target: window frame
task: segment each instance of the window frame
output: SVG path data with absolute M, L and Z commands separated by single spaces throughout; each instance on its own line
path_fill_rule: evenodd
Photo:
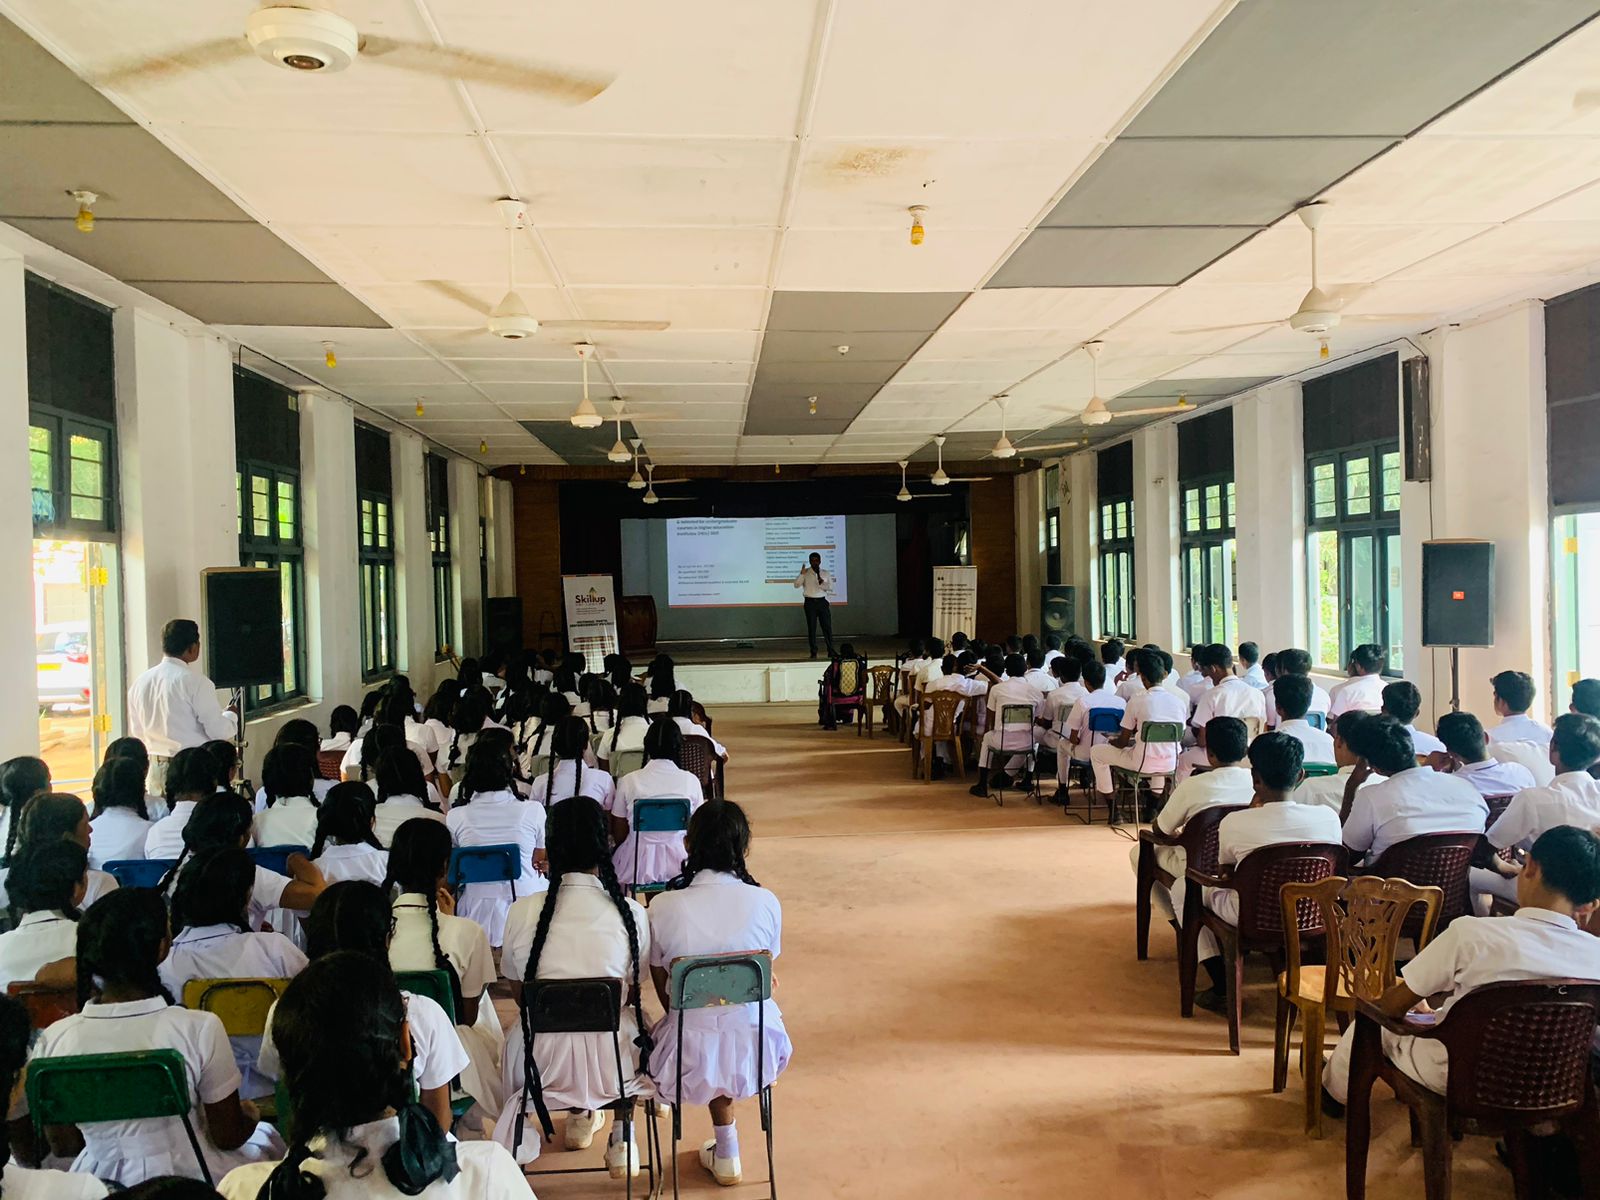
M 393 494 L 381 490 L 358 488 L 356 510 L 358 561 L 358 576 L 363 682 L 371 682 L 391 676 L 397 672 L 398 646 L 395 532 Z M 366 519 L 369 504 L 371 513 L 370 526 Z
M 42 404 L 30 403 L 28 410 L 30 469 L 30 498 L 40 490 L 31 486 L 32 429 L 47 429 L 51 440 L 48 457 L 52 514 L 47 521 L 40 521 L 36 505 L 32 517 L 32 537 L 111 542 L 119 541 L 119 487 L 117 431 L 114 424 Z M 72 516 L 72 471 L 71 445 L 73 437 L 82 437 L 97 442 L 102 448 L 102 492 L 96 499 L 103 505 L 103 515 L 99 520 Z
M 1355 564 L 1360 543 L 1366 543 L 1372 640 L 1387 649 L 1386 677 L 1399 677 L 1403 672 L 1403 598 L 1400 589 L 1385 586 L 1393 571 L 1400 569 L 1402 488 L 1404 481 L 1404 463 L 1399 439 L 1381 439 L 1309 454 L 1306 459 L 1306 519 L 1308 628 L 1315 667 L 1343 673 L 1357 639 L 1354 632 L 1358 586 Z M 1323 662 L 1321 546 L 1331 535 L 1338 581 L 1335 603 L 1340 662 Z M 1332 496 L 1318 496 L 1319 470 L 1332 466 Z M 1366 463 L 1366 495 L 1358 497 L 1351 465 Z M 1392 471 L 1394 490 L 1387 489 Z
M 1234 645 L 1238 635 L 1237 544 L 1237 501 L 1234 474 L 1229 470 L 1183 480 L 1179 487 L 1179 553 L 1182 593 L 1181 617 L 1184 645 L 1219 643 Z M 1211 508 L 1214 489 L 1217 510 Z
M 1136 617 L 1135 536 L 1135 502 L 1131 493 L 1099 497 L 1095 516 L 1098 538 L 1096 571 L 1099 584 L 1099 609 L 1100 637 L 1131 640 L 1135 635 Z
M 448 483 L 448 460 L 428 452 L 425 456 L 426 503 L 434 609 L 435 662 L 444 662 L 450 658 L 455 644 L 454 627 L 453 549 L 450 537 Z M 435 472 L 443 477 L 435 481 Z
M 304 700 L 308 694 L 306 683 L 305 573 L 304 538 L 304 497 L 299 471 L 278 464 L 241 457 L 236 460 L 236 515 L 240 566 L 276 569 L 282 579 L 285 566 L 288 570 L 289 594 L 284 597 L 285 616 L 293 632 L 293 655 L 286 659 L 293 673 L 291 685 L 281 679 L 272 685 L 258 685 L 244 689 L 246 715 L 261 715 Z M 257 533 L 253 508 L 254 482 L 258 478 L 266 480 L 269 509 L 266 534 Z M 279 490 L 282 482 L 292 486 L 291 534 L 285 538 L 280 505 L 284 502 Z

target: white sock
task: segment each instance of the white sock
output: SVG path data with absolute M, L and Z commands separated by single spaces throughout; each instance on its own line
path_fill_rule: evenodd
M 738 1140 L 736 1122 L 731 1122 L 726 1125 L 713 1125 L 716 1144 L 715 1157 L 723 1159 L 732 1159 L 738 1157 Z

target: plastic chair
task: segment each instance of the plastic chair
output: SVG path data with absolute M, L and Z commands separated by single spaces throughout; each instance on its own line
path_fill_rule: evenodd
M 6 993 L 21 1002 L 28 1013 L 31 1029 L 42 1030 L 56 1021 L 80 1011 L 76 985 L 61 986 L 47 985 L 32 981 L 17 981 L 8 985 Z
M 893 666 L 883 664 L 869 669 L 869 680 L 862 702 L 862 718 L 857 727 L 857 737 L 864 729 L 869 740 L 874 737 L 874 724 L 878 710 L 883 710 L 885 726 L 889 730 L 890 714 L 893 710 Z
M 961 779 L 965 780 L 964 751 L 959 734 L 958 713 L 965 699 L 962 694 L 951 691 L 940 691 L 927 698 L 922 713 L 916 716 L 911 733 L 912 778 L 921 777 L 925 783 L 931 782 L 934 750 L 937 744 L 944 743 L 950 745 Z
M 836 726 L 840 709 L 855 709 L 860 720 L 866 719 L 863 715 L 868 685 L 867 660 L 863 657 L 835 660 L 824 673 L 820 686 L 821 713 L 825 726 L 831 728 Z
M 424 996 L 434 1001 L 458 1025 L 461 1020 L 461 1005 L 451 973 L 437 968 L 424 971 L 397 971 L 394 975 L 397 984 L 402 991 Z
M 177 859 L 137 859 L 111 861 L 104 864 L 105 871 L 116 879 L 120 887 L 138 889 L 154 889 L 176 864 Z
M 1514 797 L 1515 793 L 1502 794 L 1485 796 L 1484 799 L 1489 811 L 1488 818 L 1486 822 L 1486 829 L 1492 827 L 1494 823 L 1504 812 Z
M 760 1118 L 767 1148 L 770 1199 L 776 1200 L 774 1140 L 771 1083 L 765 1083 L 765 1003 L 772 995 L 772 957 L 766 950 L 677 958 L 670 963 L 668 992 L 671 1012 L 676 1012 L 677 1072 L 672 1109 L 672 1151 L 674 1200 L 678 1200 L 679 1188 L 677 1143 L 681 1137 L 681 1102 L 682 1078 L 684 1012 L 690 1009 L 724 1005 L 757 1004 L 757 1076 Z
M 1396 981 L 1395 951 L 1407 918 L 1420 904 L 1424 911 L 1418 949 L 1431 939 L 1442 896 L 1437 887 L 1419 887 L 1402 880 L 1363 876 L 1350 879 L 1335 875 L 1313 883 L 1285 883 L 1279 895 L 1285 928 L 1296 922 L 1301 902 L 1311 903 L 1319 909 L 1326 939 L 1325 965 L 1302 965 L 1300 939 L 1286 939 L 1286 969 L 1278 976 L 1274 1047 L 1273 1092 L 1285 1091 L 1293 1024 L 1297 1014 L 1303 1018 L 1300 1065 L 1304 1088 L 1306 1133 L 1322 1135 L 1322 1091 L 1324 1034 L 1329 1013 L 1342 1017 L 1355 1011 L 1356 998 L 1377 1001 Z
M 516 900 L 515 881 L 522 875 L 521 847 L 516 844 L 493 844 L 476 846 L 461 846 L 453 849 L 450 856 L 447 879 L 451 888 L 457 891 L 465 884 L 502 882 L 506 884 L 512 902 Z
M 695 736 L 687 736 L 682 739 L 681 768 L 696 776 L 701 785 L 705 799 L 721 798 L 720 776 L 717 768 L 717 761 L 710 739 Z
M 1311 727 L 1320 731 L 1326 731 L 1327 721 L 1327 717 L 1326 713 L 1318 711 L 1308 711 L 1304 718 Z
M 1321 912 L 1304 900 L 1297 907 L 1297 928 L 1285 925 L 1279 899 L 1283 885 L 1294 882 L 1311 883 L 1337 873 L 1345 849 L 1340 845 L 1313 843 L 1288 843 L 1263 847 L 1247 854 L 1232 874 L 1220 866 L 1214 874 L 1188 868 L 1180 941 L 1180 1012 L 1185 1019 L 1193 1016 L 1199 930 L 1209 928 L 1220 944 L 1225 964 L 1230 1051 L 1239 1054 L 1242 1016 L 1243 964 L 1248 952 L 1284 953 L 1286 934 L 1297 937 L 1320 936 L 1324 933 Z M 1237 892 L 1239 903 L 1238 925 L 1232 925 L 1202 905 L 1203 887 L 1230 888 Z
M 1134 822 L 1138 824 L 1141 816 L 1140 793 L 1142 786 L 1148 786 L 1152 780 L 1159 778 L 1167 782 L 1162 794 L 1163 802 L 1176 784 L 1176 764 L 1171 771 L 1155 772 L 1145 770 L 1151 745 L 1171 745 L 1180 750 L 1183 734 L 1183 723 L 1147 721 L 1143 723 L 1140 731 L 1141 763 L 1138 769 L 1119 766 L 1112 766 L 1113 782 L 1118 785 L 1113 791 L 1113 800 L 1108 819 L 1111 824 L 1120 824 L 1120 799 L 1125 794 L 1130 795 Z M 1150 806 L 1156 806 L 1153 789 L 1150 793 Z
M 1001 707 L 997 728 L 999 745 L 990 749 L 990 773 L 1020 757 L 1029 781 L 1028 794 L 1042 805 L 1043 799 L 1037 776 L 1037 743 L 1034 733 L 1035 709 L 1030 704 L 1006 704 Z M 1004 788 L 994 788 L 991 793 L 998 807 L 1004 805 Z M 1018 745 L 1007 745 L 1009 739 L 1017 739 Z
M 188 980 L 184 985 L 181 1000 L 183 1008 L 209 1012 L 219 1017 L 229 1037 L 260 1037 L 266 1032 L 270 1010 L 287 987 L 290 980 L 278 978 L 214 978 Z
M 520 1098 L 508 1098 L 507 1103 L 520 1103 L 523 1115 L 531 1098 L 545 1136 L 553 1136 L 553 1124 L 543 1098 L 533 1044 L 538 1033 L 610 1033 L 614 1051 L 619 1095 L 616 1109 L 625 1144 L 632 1144 L 633 1104 L 627 1098 L 627 1082 L 620 1042 L 620 1016 L 624 993 L 623 980 L 613 978 L 584 978 L 576 979 L 540 979 L 523 983 L 523 1037 L 527 1040 L 528 1058 L 534 1065 L 525 1079 Z M 650 1184 L 647 1197 L 656 1194 L 656 1166 L 660 1153 L 655 1101 L 647 1099 L 645 1167 Z M 523 1172 L 528 1175 L 562 1175 L 606 1171 L 606 1166 Z M 523 1138 L 525 1118 L 516 1120 L 511 1153 L 516 1154 Z M 625 1171 L 626 1195 L 632 1197 L 632 1175 Z M 517 1052 L 508 1045 L 507 1053 Z
M 1158 883 L 1170 890 L 1177 877 L 1161 866 L 1158 859 L 1157 848 L 1163 846 L 1180 847 L 1184 852 L 1186 868 L 1192 866 L 1209 874 L 1217 870 L 1218 826 L 1225 816 L 1248 805 L 1213 805 L 1193 814 L 1177 835 L 1167 835 L 1152 827 L 1140 829 L 1136 870 L 1136 958 L 1141 961 L 1148 959 L 1148 939 L 1151 920 L 1151 888 Z
M 1554 1122 L 1571 1136 L 1580 1153 L 1579 1175 L 1592 1198 L 1600 1177 L 1600 1112 L 1590 1074 L 1590 1044 L 1600 1010 L 1600 983 L 1566 978 L 1486 984 L 1457 999 L 1443 1018 L 1430 1025 L 1389 1017 L 1364 999 L 1357 1002 L 1346 1123 L 1346 1193 L 1350 1200 L 1364 1200 L 1371 1127 L 1371 1089 L 1380 1078 L 1410 1110 L 1413 1143 L 1423 1148 L 1425 1200 L 1446 1200 L 1450 1193 L 1453 1138 L 1463 1132 L 1504 1132 L 1517 1197 L 1536 1195 L 1527 1155 L 1529 1127 Z M 1379 1037 L 1383 1032 L 1438 1041 L 1447 1049 L 1448 1067 L 1446 1092 L 1442 1096 L 1420 1085 L 1387 1059 Z
M 267 847 L 250 847 L 248 852 L 253 862 L 258 866 L 281 875 L 288 875 L 288 858 L 294 854 L 301 854 L 310 859 L 310 846 L 284 844 Z
M 1086 755 L 1100 739 L 1108 738 L 1120 731 L 1124 710 L 1110 707 L 1091 708 L 1087 715 L 1084 732 L 1088 735 L 1087 745 L 1082 747 Z M 1068 801 L 1070 801 L 1070 780 L 1072 771 L 1078 771 L 1080 788 L 1085 798 L 1085 812 L 1083 816 L 1069 811 L 1069 815 L 1076 816 L 1086 824 L 1092 824 L 1096 793 L 1093 786 L 1092 770 L 1087 761 L 1072 760 L 1069 750 Z M 1107 813 L 1109 824 L 1112 811 L 1108 806 Z
M 28 1063 L 26 1089 L 30 1113 L 41 1142 L 45 1126 L 94 1124 L 103 1122 L 169 1118 L 180 1118 L 207 1186 L 216 1186 L 191 1118 L 193 1106 L 184 1060 L 177 1050 L 161 1049 L 131 1052 L 37 1058 Z
M 648 797 L 635 800 L 630 818 L 630 829 L 635 835 L 647 832 L 681 832 L 687 830 L 690 816 L 690 800 L 679 797 Z M 654 894 L 666 889 L 666 881 L 643 883 L 638 882 L 641 838 L 634 836 L 635 851 L 630 894 L 636 898 L 641 894 Z
M 645 759 L 644 751 L 640 749 L 616 751 L 607 761 L 609 772 L 615 781 L 643 767 Z
M 1335 763 L 1326 763 L 1312 762 L 1303 764 L 1303 771 L 1305 779 L 1335 776 L 1338 772 L 1340 767 Z
M 345 754 L 345 750 L 318 750 L 317 755 L 317 765 L 319 778 L 327 780 L 339 781 L 341 777 L 341 766 Z
M 1390 846 L 1370 869 L 1363 869 L 1362 873 L 1405 880 L 1415 885 L 1439 887 L 1442 896 L 1436 927 L 1442 932 L 1455 919 L 1470 912 L 1469 869 L 1473 855 L 1483 837 L 1481 832 L 1457 831 L 1417 835 Z M 1401 936 L 1417 939 L 1423 932 L 1421 914 L 1413 913 L 1407 920 Z

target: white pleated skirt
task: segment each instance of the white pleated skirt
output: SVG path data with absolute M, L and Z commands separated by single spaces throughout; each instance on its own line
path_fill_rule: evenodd
M 624 886 L 634 883 L 654 883 L 670 881 L 680 874 L 687 856 L 686 835 L 683 831 L 653 831 L 642 833 L 631 833 L 613 853 L 613 864 L 619 880 Z M 638 872 L 635 879 L 635 862 L 637 844 Z
M 716 1006 L 685 1011 L 683 1032 L 682 1103 L 701 1107 L 720 1097 L 742 1099 L 754 1096 L 764 1086 L 770 1086 L 787 1065 L 792 1055 L 792 1044 L 775 1001 L 766 1000 L 764 1038 L 759 1085 L 757 1079 L 758 1016 L 755 1004 Z M 658 1097 L 671 1104 L 676 1098 L 678 1021 L 676 1012 L 669 1012 L 655 1025 L 650 1071 Z

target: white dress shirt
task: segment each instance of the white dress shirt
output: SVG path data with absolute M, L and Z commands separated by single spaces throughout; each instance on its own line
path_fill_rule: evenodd
M 58 911 L 41 910 L 24 915 L 13 930 L 0 935 L 0 991 L 15 982 L 33 981 L 42 967 L 63 959 L 74 958 L 76 951 L 77 921 Z
M 1506 716 L 1501 722 L 1487 731 L 1488 741 L 1493 742 L 1524 741 L 1536 743 L 1541 746 L 1548 746 L 1553 736 L 1551 728 L 1525 714 Z
M 98 1200 L 109 1195 L 106 1185 L 93 1177 L 76 1172 L 48 1169 L 29 1169 L 15 1162 L 6 1162 L 0 1180 L 0 1190 L 7 1200 Z
M 1316 729 L 1303 719 L 1295 719 L 1282 722 L 1276 731 L 1297 738 L 1303 745 L 1303 763 L 1334 763 L 1334 739 L 1330 734 Z
M 434 906 L 439 948 L 455 970 L 460 981 L 463 997 L 478 997 L 498 978 L 488 937 L 480 925 L 469 919 L 439 912 Z M 390 964 L 394 971 L 436 970 L 437 964 L 433 951 L 433 931 L 429 923 L 427 898 L 422 893 L 403 893 L 393 901 L 394 930 L 389 945 Z
M 1197 729 L 1202 729 L 1209 720 L 1215 717 L 1253 718 L 1264 724 L 1266 713 L 1262 693 L 1237 678 L 1228 677 L 1219 684 L 1198 693 L 1191 724 Z
M 1037 714 L 1043 702 L 1043 694 L 1023 677 L 1015 679 L 1005 679 L 991 686 L 986 694 L 986 707 L 992 715 L 988 723 L 990 729 L 999 727 L 1002 710 L 1007 706 L 1024 705 L 1029 707 L 1033 715 Z M 1029 717 L 1030 726 L 1033 717 Z
M 1159 686 L 1138 693 L 1128 700 L 1120 727 L 1135 734 L 1128 748 L 1130 759 L 1138 763 L 1140 770 L 1157 773 L 1170 772 L 1175 769 L 1181 744 L 1177 742 L 1152 744 L 1147 748 L 1143 741 L 1143 727 L 1146 722 L 1171 722 L 1181 726 L 1187 718 L 1187 698 Z
M 1376 786 L 1360 789 L 1353 800 L 1350 814 L 1343 827 L 1343 843 L 1352 850 L 1364 853 L 1368 862 L 1376 861 L 1389 847 L 1416 835 L 1457 831 L 1482 832 L 1489 812 L 1481 794 L 1465 780 L 1418 766 L 1397 773 Z
M 1023 681 L 1028 683 L 1042 694 L 1047 695 L 1057 687 L 1058 682 L 1055 678 L 1042 668 L 1030 668 L 1022 677 Z
M 823 598 L 834 592 L 835 582 L 833 574 L 825 569 L 819 572 L 815 571 L 808 565 L 795 578 L 793 586 L 803 590 L 803 595 L 806 599 Z
M 107 809 L 90 822 L 89 866 L 102 870 L 107 862 L 144 859 L 146 839 L 154 822 L 141 817 L 133 809 L 118 806 Z
M 274 804 L 256 816 L 253 822 L 252 843 L 258 847 L 290 845 L 309 847 L 314 842 L 318 816 L 318 808 L 309 797 L 284 797 L 276 800 Z
M 1329 692 L 1313 681 L 1312 698 L 1306 713 L 1321 713 L 1326 719 L 1331 704 Z M 1279 720 L 1275 701 L 1273 686 L 1269 684 L 1264 694 L 1264 705 L 1267 716 L 1267 727 L 1271 729 L 1276 728 Z
M 1355 766 L 1340 767 L 1336 775 L 1306 778 L 1291 795 L 1291 800 L 1299 804 L 1325 806 L 1338 815 L 1342 810 L 1344 792 Z M 1360 784 L 1358 790 L 1364 790 L 1383 782 L 1383 776 L 1369 775 Z
M 1259 690 L 1265 690 L 1269 685 L 1260 664 L 1256 662 L 1238 674 L 1245 682 Z
M 1063 727 L 1063 739 L 1074 733 L 1079 735 L 1073 756 L 1080 761 L 1088 761 L 1091 736 L 1088 731 L 1088 720 L 1090 713 L 1099 708 L 1111 709 L 1119 713 L 1125 710 L 1126 702 L 1117 695 L 1109 683 L 1099 689 L 1085 694 L 1074 706 Z M 1110 735 L 1093 735 L 1099 737 L 1107 737 Z
M 1190 776 L 1174 788 L 1169 798 L 1156 815 L 1153 824 L 1157 830 L 1170 836 L 1178 834 L 1194 815 L 1205 809 L 1220 805 L 1236 806 L 1249 804 L 1255 794 L 1250 768 L 1239 766 L 1225 766 Z M 1181 877 L 1186 866 L 1185 853 L 1183 847 L 1158 845 L 1154 849 L 1156 862 L 1170 874 Z
M 1560 825 L 1571 825 L 1590 830 L 1600 829 L 1600 782 L 1583 771 L 1570 771 L 1557 775 L 1548 786 L 1531 787 L 1517 793 L 1487 833 L 1488 841 L 1498 849 L 1514 846 L 1529 850 L 1537 838 L 1550 829 Z
M 1327 717 L 1331 721 L 1346 711 L 1362 711 L 1379 712 L 1382 707 L 1382 691 L 1386 685 L 1384 677 L 1380 674 L 1352 676 L 1337 684 L 1330 691 L 1330 704 Z
M 324 846 L 322 854 L 311 862 L 320 870 L 327 884 L 351 880 L 361 880 L 381 886 L 387 876 L 388 852 L 363 843 L 335 844 L 331 843 Z
M 615 790 L 615 782 L 609 773 L 597 767 L 585 766 L 579 776 L 576 761 L 568 759 L 557 762 L 553 775 L 548 770 L 531 779 L 529 795 L 530 799 L 540 804 L 553 803 L 579 794 L 592 798 L 604 808 L 608 807 Z
M 177 859 L 183 850 L 183 830 L 197 805 L 197 801 L 177 801 L 167 816 L 153 823 L 147 835 L 143 857 L 150 859 Z
M 1418 730 L 1413 724 L 1406 726 L 1407 731 L 1411 736 L 1415 753 L 1420 756 L 1443 752 L 1446 746 L 1433 734 Z
M 444 812 L 426 807 L 421 798 L 407 795 L 394 795 L 377 804 L 374 810 L 374 833 L 378 841 L 386 848 L 390 846 L 398 828 L 408 820 L 417 819 L 430 820 L 443 824 L 445 820 Z
M 170 758 L 182 749 L 201 746 L 208 740 L 231 740 L 237 733 L 237 717 L 222 708 L 210 681 L 181 659 L 165 655 L 161 662 L 142 673 L 129 689 L 127 733 L 142 740 L 152 757 Z
M 1339 844 L 1340 831 L 1337 815 L 1322 806 L 1311 806 L 1287 802 L 1272 802 L 1230 814 L 1222 819 L 1218 828 L 1218 859 L 1220 865 L 1236 865 L 1252 851 L 1270 846 L 1301 842 Z
M 1467 780 L 1484 796 L 1498 796 L 1513 795 L 1524 789 L 1536 786 L 1535 778 L 1529 769 L 1517 762 L 1506 762 L 1490 757 L 1476 763 L 1464 763 L 1452 773 L 1458 778 Z

